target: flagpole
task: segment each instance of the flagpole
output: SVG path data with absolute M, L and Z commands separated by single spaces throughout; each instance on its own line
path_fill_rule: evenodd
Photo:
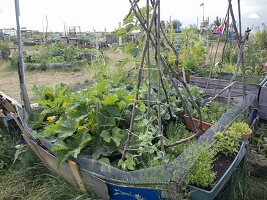
M 202 8 L 203 6 L 203 23 L 204 21 L 204 2 Z

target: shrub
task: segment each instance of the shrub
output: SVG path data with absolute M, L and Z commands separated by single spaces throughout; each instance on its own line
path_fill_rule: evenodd
M 7 43 L 3 41 L 4 42 L 0 42 L 0 51 L 2 54 L 3 59 L 8 59 L 8 58 L 10 54 L 10 50 Z

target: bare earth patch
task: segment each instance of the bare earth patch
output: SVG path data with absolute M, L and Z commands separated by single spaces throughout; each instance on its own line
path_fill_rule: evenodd
M 25 77 L 28 94 L 31 100 L 35 99 L 34 93 L 32 91 L 33 86 L 37 84 L 42 85 L 49 86 L 53 86 L 60 83 L 69 84 L 75 85 L 91 79 L 92 75 L 89 68 L 83 68 L 79 71 L 44 71 L 26 72 Z M 0 91 L 1 91 L 16 100 L 20 102 L 20 91 L 18 73 L 16 70 L 12 71 L 8 69 L 7 63 L 0 62 Z
M 28 93 L 30 100 L 35 100 L 36 98 L 32 90 L 33 86 L 37 84 L 47 86 L 54 86 L 61 83 L 75 85 L 83 83 L 92 79 L 94 74 L 94 67 L 86 66 L 88 67 L 83 67 L 79 68 L 75 67 L 75 69 L 66 71 L 53 70 L 43 71 L 26 71 L 25 75 L 26 85 Z M 7 61 L 0 61 L 0 91 L 1 91 L 21 103 L 20 92 L 20 88 L 19 83 L 18 72 L 15 70 L 11 70 Z M 126 54 L 110 49 L 104 51 L 104 56 L 108 58 L 108 62 L 107 64 L 108 70 L 114 70 L 116 66 L 116 62 L 126 57 Z

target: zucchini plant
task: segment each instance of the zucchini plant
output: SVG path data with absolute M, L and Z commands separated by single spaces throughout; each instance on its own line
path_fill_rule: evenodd
M 157 130 L 156 126 L 157 120 L 156 107 L 156 103 L 151 103 L 151 116 L 147 115 L 147 107 L 141 97 L 144 92 L 140 92 L 140 100 L 136 106 L 135 124 L 133 128 L 133 137 L 129 147 L 130 151 L 127 154 L 124 160 L 120 159 L 127 136 L 127 132 L 129 128 L 134 98 L 133 87 L 123 86 L 118 80 L 114 81 L 106 79 L 97 83 L 93 86 L 87 86 L 80 91 L 74 92 L 71 87 L 64 85 L 59 85 L 54 88 L 36 86 L 33 91 L 42 99 L 38 101 L 39 105 L 43 107 L 43 111 L 39 113 L 33 113 L 30 119 L 30 124 L 32 128 L 38 131 L 37 138 L 42 138 L 47 139 L 53 143 L 53 148 L 51 149 L 56 155 L 58 159 L 58 166 L 71 157 L 76 158 L 81 152 L 92 157 L 92 158 L 126 170 L 131 170 L 148 166 L 154 166 L 162 162 L 163 156 L 160 150 L 159 138 L 156 136 Z M 179 100 L 174 96 L 172 96 L 173 102 L 169 105 L 173 111 L 173 116 L 176 120 L 182 111 L 179 107 Z M 163 107 L 161 116 L 166 127 L 171 120 L 165 103 L 166 99 L 162 98 Z M 180 133 L 175 136 L 168 134 L 170 141 L 178 139 L 185 135 Z M 156 97 L 156 91 L 152 90 L 151 95 Z M 169 156 L 169 160 L 175 158 L 175 156 Z M 175 151 L 169 151 L 174 154 L 177 155 Z M 144 85 L 143 90 L 147 90 Z M 189 135 L 190 133 L 184 134 Z

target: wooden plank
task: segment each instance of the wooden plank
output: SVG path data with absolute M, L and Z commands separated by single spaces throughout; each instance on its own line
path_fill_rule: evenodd
M 212 89 L 217 88 L 216 92 L 224 88 L 228 85 L 229 85 L 229 81 L 227 80 L 220 80 L 219 82 L 219 79 L 210 79 L 209 84 L 207 89 Z M 190 76 L 190 83 L 197 86 L 202 88 L 206 88 L 207 80 L 207 78 L 203 77 Z M 233 96 L 238 96 L 243 95 L 242 90 L 243 90 L 243 86 L 241 82 L 236 82 L 234 86 L 232 87 L 231 94 Z M 261 85 L 247 84 L 247 91 L 252 93 L 256 95 L 256 99 L 257 98 L 260 86 Z M 225 95 L 229 93 L 225 92 L 221 95 Z M 208 92 L 208 94 L 214 94 L 214 92 L 212 93 Z
M 102 199 L 104 200 L 108 200 L 110 199 L 107 185 L 104 181 L 96 177 L 91 175 L 85 171 L 81 169 L 81 173 L 85 184 L 89 190 L 93 191 L 96 194 Z
M 204 77 L 199 77 L 192 75 L 190 77 L 190 84 L 191 82 L 193 83 L 206 84 L 208 79 Z M 216 79 L 210 79 L 209 81 L 209 85 L 215 85 L 215 87 L 218 83 L 219 81 L 219 85 L 223 85 L 225 86 L 229 85 L 229 80 L 220 79 L 222 80 Z M 260 84 L 247 84 L 247 88 L 250 90 L 252 90 L 256 89 L 260 87 Z M 236 82 L 235 86 L 238 88 L 242 89 L 243 87 L 243 86 L 242 82 Z
M 84 185 L 83 180 L 81 176 L 81 174 L 77 165 L 74 161 L 70 160 L 68 162 L 74 176 L 77 182 L 77 183 L 79 186 L 81 190 L 86 191 L 86 189 Z
M 16 111 L 15 110 L 9 101 L 4 97 L 2 99 L 2 104 L 6 109 L 9 113 L 15 113 Z
M 37 144 L 37 143 L 32 140 L 30 142 L 32 147 L 33 145 L 36 150 L 37 150 L 44 164 L 49 167 L 50 170 L 60 175 L 72 185 L 75 187 L 78 187 L 78 185 L 75 177 L 74 176 L 70 167 L 66 162 L 59 168 L 57 166 L 57 158 L 49 152 L 44 149 Z
M 9 100 L 11 103 L 12 104 L 19 107 L 22 107 L 22 105 L 17 101 L 12 98 L 4 93 L 0 91 L 0 96 L 1 96 Z

